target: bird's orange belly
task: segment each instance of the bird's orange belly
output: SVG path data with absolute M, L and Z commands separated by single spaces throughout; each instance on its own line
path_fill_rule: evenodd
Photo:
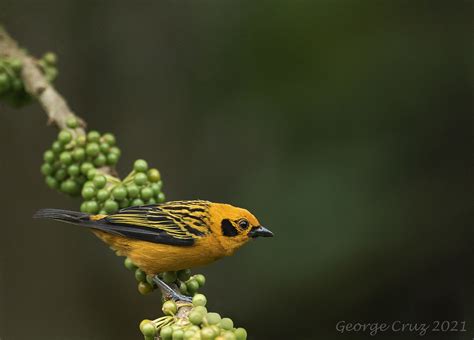
M 192 246 L 175 246 L 148 242 L 126 238 L 99 231 L 94 231 L 94 234 L 112 247 L 119 255 L 128 256 L 133 262 L 136 265 L 148 274 L 155 274 L 167 271 L 175 271 L 205 265 L 227 255 L 225 251 L 216 239 L 212 236 L 203 240 L 199 240 Z

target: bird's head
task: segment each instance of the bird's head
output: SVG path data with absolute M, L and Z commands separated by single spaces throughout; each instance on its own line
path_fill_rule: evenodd
M 229 250 L 233 250 L 241 246 L 251 239 L 258 237 L 272 237 L 273 233 L 269 230 L 261 225 L 256 217 L 251 213 L 248 210 L 232 206 L 228 204 L 214 204 L 211 208 L 212 223 L 211 227 L 213 234 L 217 236 L 222 246 Z

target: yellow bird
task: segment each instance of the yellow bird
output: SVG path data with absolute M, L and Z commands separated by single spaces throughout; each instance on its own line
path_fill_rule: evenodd
M 120 255 L 127 256 L 140 268 L 148 274 L 154 275 L 167 271 L 175 271 L 205 265 L 223 257 L 232 255 L 235 251 L 251 239 L 257 237 L 272 237 L 273 233 L 261 225 L 255 216 L 247 210 L 227 204 L 215 203 L 202 200 L 192 200 L 190 201 L 172 201 L 166 203 L 131 207 L 123 209 L 116 213 L 108 215 L 90 215 L 85 213 L 56 209 L 41 209 L 33 217 L 38 218 L 47 218 L 75 224 L 91 228 L 95 235 L 105 242 Z M 162 282 L 157 282 L 161 286 L 166 285 Z

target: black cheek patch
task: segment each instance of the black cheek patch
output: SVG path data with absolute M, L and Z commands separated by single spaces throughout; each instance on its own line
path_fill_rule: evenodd
M 229 219 L 224 219 L 223 221 L 222 219 L 221 226 L 223 235 L 229 237 L 237 236 L 238 235 L 238 231 L 232 224 Z

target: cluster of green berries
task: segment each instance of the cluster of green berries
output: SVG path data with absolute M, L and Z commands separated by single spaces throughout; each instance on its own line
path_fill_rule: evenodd
M 40 169 L 48 186 L 73 196 L 81 194 L 84 200 L 79 210 L 92 214 L 112 214 L 122 208 L 165 202 L 165 197 L 162 191 L 162 183 L 159 171 L 149 167 L 146 161 L 140 159 L 135 161 L 132 172 L 122 181 L 114 177 L 105 174 L 98 169 L 105 166 L 115 166 L 120 156 L 120 150 L 116 145 L 115 137 L 110 132 L 102 135 L 96 131 L 91 131 L 86 135 L 76 135 L 77 121 L 74 116 L 67 120 L 67 129 L 60 131 L 57 140 L 53 142 L 52 147 L 44 153 L 44 162 Z M 201 274 L 192 275 L 191 270 L 185 270 L 165 272 L 157 275 L 167 284 L 178 288 L 181 294 L 192 297 L 192 303 L 176 304 L 173 300 L 164 301 L 162 308 L 165 316 L 154 320 L 144 320 L 139 324 L 145 340 L 152 340 L 158 336 L 163 340 L 245 340 L 248 334 L 244 328 L 235 328 L 231 318 L 222 318 L 218 313 L 206 311 L 207 298 L 197 292 L 206 282 L 205 276 Z M 138 290 L 143 296 L 158 288 L 152 277 L 139 268 L 127 257 L 124 262 L 125 267 L 133 272 L 138 283 Z M 176 317 L 179 308 L 191 308 L 187 313 L 187 317 L 181 318 Z
M 192 275 L 190 268 L 178 271 L 171 271 L 158 274 L 159 278 L 169 285 L 176 285 L 180 289 L 181 294 L 189 296 L 194 296 L 200 288 L 204 286 L 206 279 L 203 274 L 198 274 Z M 156 284 L 153 281 L 153 276 L 148 275 L 139 268 L 127 257 L 124 261 L 124 266 L 128 269 L 133 272 L 138 283 L 138 290 L 141 294 L 145 295 L 151 292 L 157 288 Z
M 165 316 L 154 320 L 143 320 L 140 324 L 140 328 L 145 340 L 153 340 L 158 336 L 163 340 L 243 340 L 247 339 L 247 331 L 243 328 L 238 328 L 234 327 L 234 322 L 229 318 L 223 318 L 217 313 L 208 311 L 206 307 L 207 301 L 206 297 L 202 294 L 195 294 L 192 300 L 192 308 L 188 313 L 186 318 L 175 318 L 179 308 L 189 308 L 189 304 L 179 305 L 172 300 L 165 301 L 162 306 Z
M 92 214 L 111 214 L 117 212 L 119 209 L 131 206 L 139 206 L 147 204 L 153 204 L 165 202 L 165 197 L 162 191 L 162 183 L 160 174 L 158 170 L 154 168 L 149 169 L 146 161 L 142 160 L 135 160 L 133 171 L 122 181 L 114 177 L 105 175 L 94 168 L 87 170 L 87 181 L 85 182 L 81 192 L 84 201 L 81 206 L 80 211 Z M 109 154 L 105 157 L 108 159 Z
M 18 107 L 26 104 L 30 102 L 32 98 L 25 90 L 21 75 L 22 63 L 19 59 L 9 58 L 0 58 L 0 99 L 4 100 L 13 106 Z M 57 76 L 58 72 L 56 66 L 57 58 L 54 53 L 48 52 L 38 61 L 38 65 L 45 76 L 45 77 L 48 82 L 52 82 Z
M 96 131 L 91 131 L 86 135 L 76 135 L 75 130 L 78 126 L 77 120 L 72 117 L 66 121 L 68 128 L 61 130 L 49 150 L 45 151 L 43 158 L 44 162 L 41 167 L 41 171 L 45 178 L 46 184 L 51 188 L 57 189 L 64 193 L 74 196 L 78 196 L 86 183 L 93 180 L 101 188 L 100 183 L 104 176 L 96 179 L 96 169 L 107 165 L 112 166 L 116 164 L 120 156 L 120 149 L 115 145 L 116 141 L 114 135 L 107 133 L 102 135 Z M 106 183 L 105 179 L 102 188 Z

